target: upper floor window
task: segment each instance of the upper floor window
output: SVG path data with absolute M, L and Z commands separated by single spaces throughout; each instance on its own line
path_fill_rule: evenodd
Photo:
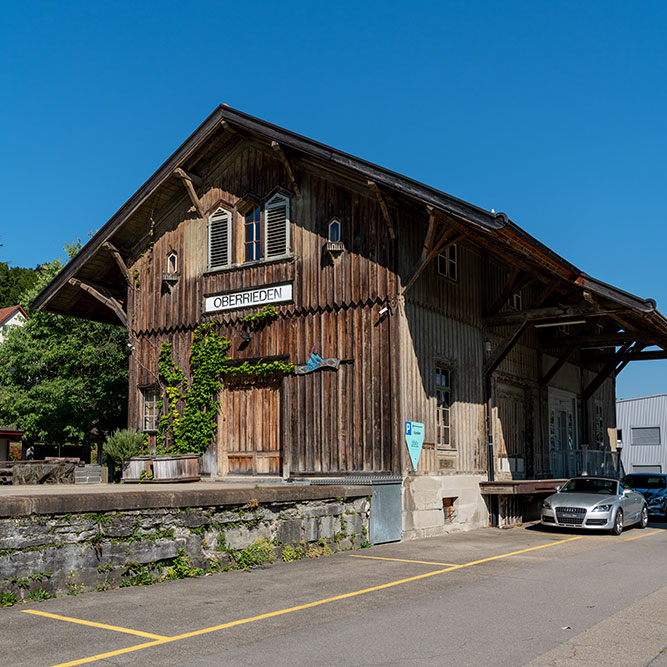
M 178 256 L 176 252 L 172 251 L 167 258 L 167 272 L 171 274 L 176 274 L 178 271 Z
M 249 210 L 244 216 L 245 220 L 244 225 L 245 232 L 244 251 L 244 258 L 246 262 L 259 260 L 261 257 L 261 210 L 258 206 Z
M 436 446 L 439 448 L 452 448 L 451 434 L 450 413 L 452 401 L 451 374 L 450 370 L 437 365 L 435 369 L 436 418 L 435 432 L 436 440 Z
M 209 269 L 225 267 L 231 265 L 231 212 L 220 208 L 209 217 L 209 259 L 208 263 Z
M 335 219 L 329 223 L 328 228 L 328 241 L 332 243 L 339 243 L 341 239 L 341 225 L 339 220 Z
M 209 217 L 208 240 L 209 245 L 208 262 L 209 270 L 229 267 L 233 265 L 265 259 L 281 258 L 288 254 L 290 247 L 290 201 L 288 197 L 279 193 L 270 198 L 263 207 L 255 205 L 241 213 L 234 214 L 230 211 L 220 208 Z
M 457 265 L 457 244 L 453 244 L 442 253 L 438 255 L 437 262 L 437 268 L 439 275 L 443 276 L 451 280 L 456 281 L 458 276 Z
M 290 226 L 290 202 L 287 196 L 276 194 L 266 203 L 264 212 L 265 246 L 264 257 L 268 259 L 275 257 L 279 257 L 287 254 L 289 250 L 290 240 L 289 236 Z

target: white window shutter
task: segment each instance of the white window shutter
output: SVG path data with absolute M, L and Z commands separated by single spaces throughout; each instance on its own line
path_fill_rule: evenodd
M 209 217 L 209 269 L 227 266 L 231 264 L 231 212 L 219 209 Z
M 289 250 L 289 232 L 290 228 L 289 211 L 289 199 L 283 195 L 277 194 L 266 203 L 265 210 L 265 219 L 264 223 L 265 231 L 265 258 L 270 258 L 283 256 L 287 254 Z

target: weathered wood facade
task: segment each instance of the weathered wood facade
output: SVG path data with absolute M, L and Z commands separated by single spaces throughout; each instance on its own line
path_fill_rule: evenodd
M 162 342 L 170 342 L 177 365 L 187 370 L 193 330 L 201 322 L 213 320 L 230 342 L 234 361 L 276 359 L 304 365 L 312 352 L 341 361 L 339 366 L 286 377 L 271 386 L 227 388 L 222 392 L 216 439 L 203 459 L 205 472 L 216 475 L 333 476 L 398 474 L 405 476 L 410 518 L 427 511 L 423 523 L 408 518 L 406 528 L 416 534 L 437 533 L 453 516 L 452 507 L 459 502 L 459 522 L 477 526 L 488 518 L 476 483 L 485 479 L 536 478 L 565 473 L 571 454 L 583 443 L 600 452 L 614 448 L 614 375 L 646 345 L 667 345 L 667 324 L 652 302 L 634 297 L 586 276 L 510 222 L 505 215 L 486 212 L 416 182 L 225 107 L 220 107 L 124 206 L 36 300 L 37 307 L 72 315 L 126 324 L 132 349 L 130 364 L 130 426 L 146 427 L 146 390 L 159 386 L 158 357 Z M 206 311 L 205 298 L 276 286 L 289 286 L 292 298 L 275 304 L 278 317 L 266 327 L 248 334 L 242 318 L 258 309 L 241 305 L 227 310 Z M 270 256 L 268 236 L 248 237 L 251 210 L 268 230 L 269 205 L 276 193 L 287 208 L 285 252 Z M 424 449 L 416 472 L 406 456 L 403 425 L 407 419 L 425 424 Z M 217 219 L 224 227 L 215 247 L 225 266 L 212 265 L 212 226 Z M 329 238 L 331 221 L 338 225 L 335 239 Z M 422 481 L 428 498 L 418 500 Z

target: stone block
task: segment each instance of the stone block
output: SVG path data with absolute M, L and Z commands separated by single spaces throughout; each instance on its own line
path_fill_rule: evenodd
M 314 518 L 304 519 L 304 538 L 306 542 L 313 542 L 319 540 L 319 523 L 318 519 Z
M 281 542 L 285 544 L 296 543 L 300 542 L 302 538 L 301 535 L 301 520 L 287 520 L 280 523 L 276 532 L 276 538 Z

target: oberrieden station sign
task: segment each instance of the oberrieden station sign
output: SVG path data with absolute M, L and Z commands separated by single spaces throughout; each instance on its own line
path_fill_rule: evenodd
M 287 283 L 245 290 L 204 297 L 204 313 L 238 309 L 275 303 L 292 302 L 293 287 L 292 283 Z

